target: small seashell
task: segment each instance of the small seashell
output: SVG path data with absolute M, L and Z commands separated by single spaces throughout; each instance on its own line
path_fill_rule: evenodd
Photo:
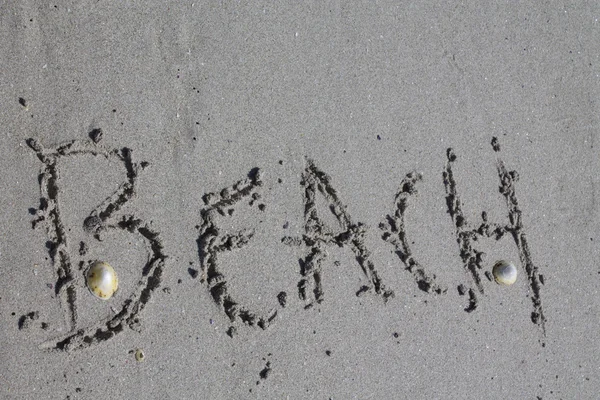
M 138 362 L 143 362 L 145 359 L 145 355 L 142 349 L 137 349 L 135 352 L 135 357 Z
M 495 281 L 499 284 L 510 285 L 514 284 L 517 278 L 517 269 L 515 265 L 511 262 L 503 260 L 499 260 L 493 267 L 492 271 Z
M 115 270 L 107 263 L 99 261 L 93 264 L 89 269 L 86 276 L 86 282 L 88 287 L 92 294 L 103 300 L 109 300 L 118 289 L 118 279 Z

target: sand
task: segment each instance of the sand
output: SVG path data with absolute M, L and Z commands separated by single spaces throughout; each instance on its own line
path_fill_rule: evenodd
M 91 1 L 45 3 L 12 1 L 0 4 L 0 206 L 3 210 L 0 243 L 0 397 L 4 399 L 265 399 L 595 399 L 600 391 L 600 311 L 598 134 L 600 126 L 600 6 L 593 2 L 494 2 L 472 5 L 431 2 L 273 3 L 130 2 L 126 4 Z M 109 301 L 98 300 L 86 289 L 85 272 L 94 261 L 106 261 L 118 271 L 119 289 Z M 513 286 L 496 285 L 489 273 L 498 259 L 516 263 L 519 277 Z

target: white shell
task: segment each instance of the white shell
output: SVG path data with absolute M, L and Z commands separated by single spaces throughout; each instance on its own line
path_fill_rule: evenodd
M 492 271 L 495 281 L 499 284 L 510 285 L 514 284 L 517 278 L 517 268 L 512 262 L 501 260 L 496 263 L 493 267 Z
M 86 282 L 88 287 L 92 294 L 103 300 L 109 300 L 118 289 L 118 279 L 115 270 L 108 263 L 97 261 L 89 269 L 86 275 Z
M 145 355 L 142 349 L 137 349 L 135 352 L 135 357 L 138 362 L 143 362 L 145 359 Z

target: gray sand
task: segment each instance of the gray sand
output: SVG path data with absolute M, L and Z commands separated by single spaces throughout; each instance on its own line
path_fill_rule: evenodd
M 600 311 L 598 133 L 600 126 L 600 6 L 594 2 L 527 2 L 471 6 L 385 2 L 341 4 L 210 4 L 154 1 L 125 6 L 96 1 L 41 3 L 14 1 L 0 4 L 0 209 L 0 397 L 8 399 L 122 398 L 127 399 L 257 398 L 324 399 L 595 399 L 600 391 Z M 110 301 L 96 300 L 85 287 L 84 272 L 94 259 L 109 262 L 119 273 L 120 289 Z M 500 258 L 515 261 L 520 273 L 511 287 L 497 285 L 485 275 Z M 143 349 L 145 360 L 136 362 L 135 349 Z

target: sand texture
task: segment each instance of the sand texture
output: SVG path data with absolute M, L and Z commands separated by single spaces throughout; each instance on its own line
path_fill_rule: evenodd
M 84 2 L 0 2 L 0 399 L 595 399 L 600 391 L 600 157 L 600 3 L 594 1 L 556 2 L 309 2 Z M 86 272 L 97 260 L 111 264 L 118 276 L 118 290 L 108 301 L 97 298 L 86 288 Z M 491 269 L 498 260 L 512 261 L 518 269 L 517 282 L 509 286 L 496 284 Z

